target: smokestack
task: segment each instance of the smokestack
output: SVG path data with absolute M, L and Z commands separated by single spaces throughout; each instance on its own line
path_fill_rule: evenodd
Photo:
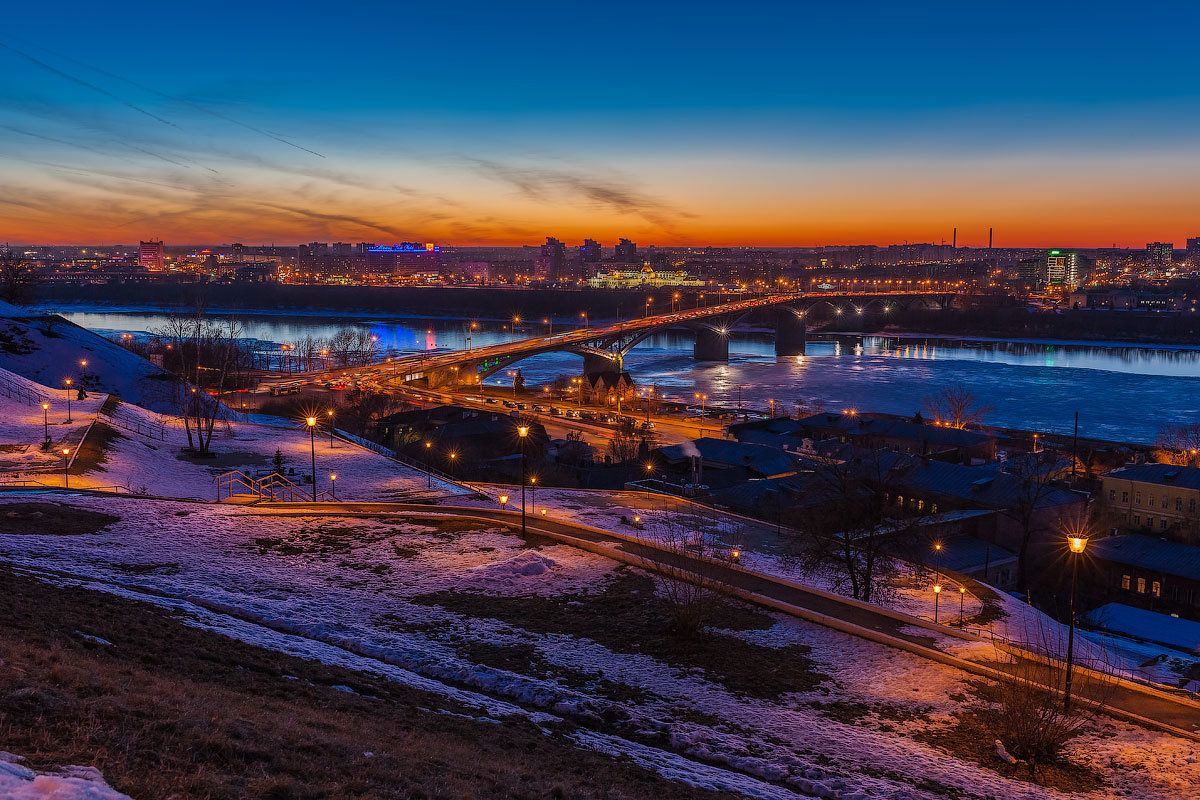
M 993 228 L 989 227 L 989 251 L 993 246 Z
M 952 248 L 956 250 L 957 229 L 958 228 L 954 227 L 952 237 Z

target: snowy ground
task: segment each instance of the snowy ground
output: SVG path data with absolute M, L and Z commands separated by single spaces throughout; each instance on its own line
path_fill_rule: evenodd
M 128 796 L 111 789 L 105 781 L 102 774 L 93 767 L 87 767 L 70 765 L 51 773 L 36 772 L 22 765 L 23 757 L 0 750 L 0 796 L 8 800 L 131 800 Z
M 0 558 L 49 579 L 84 585 L 179 609 L 191 623 L 260 645 L 385 675 L 394 680 L 453 696 L 492 718 L 519 713 L 537 723 L 559 718 L 578 725 L 571 737 L 583 746 L 625 755 L 683 782 L 735 790 L 752 797 L 1009 798 L 1066 798 L 1067 794 L 1017 782 L 919 741 L 914 734 L 946 726 L 970 701 L 969 676 L 945 666 L 781 615 L 770 615 L 770 627 L 725 633 L 773 649 L 803 644 L 815 672 L 825 676 L 816 687 L 767 699 L 734 691 L 704 670 L 668 664 L 633 648 L 614 648 L 565 632 L 549 632 L 417 600 L 434 591 L 473 592 L 490 597 L 567 598 L 570 605 L 586 606 L 628 571 L 601 557 L 561 545 L 528 549 L 518 536 L 484 526 L 447 525 L 443 516 L 338 518 L 271 516 L 243 508 L 127 498 L 78 496 L 68 502 L 119 516 L 121 521 L 94 535 L 56 536 L 32 523 L 29 533 L 0 536 Z M 1200 782 L 1200 763 L 1193 744 L 1107 720 L 1072 745 L 1073 757 L 1092 763 L 1112 786 L 1086 797 L 1185 798 Z M 501 668 L 473 655 L 481 647 L 506 647 L 536 653 L 538 669 Z M 866 709 L 852 719 L 830 712 L 830 708 Z M 0 512 L 18 497 L 0 497 Z

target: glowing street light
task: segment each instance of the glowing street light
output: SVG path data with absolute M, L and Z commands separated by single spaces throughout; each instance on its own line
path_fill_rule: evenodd
M 70 390 L 73 383 L 72 379 L 66 378 L 64 381 L 64 387 L 66 399 L 68 407 L 68 417 L 66 421 L 67 423 L 71 423 L 71 405 Z
M 430 441 L 425 441 L 426 455 L 426 461 L 427 467 L 426 471 L 427 477 L 427 488 L 431 488 L 432 484 L 432 474 L 428 469 L 428 465 L 430 464 L 430 460 L 432 444 Z
M 529 430 L 528 426 L 518 426 L 518 433 L 521 453 L 522 493 L 522 535 L 526 535 L 526 501 L 525 497 L 526 493 L 527 474 L 526 455 L 526 441 L 528 437 Z
M 61 451 L 64 461 L 64 488 L 69 488 L 69 482 L 68 473 L 70 449 L 64 447 Z
M 959 625 L 961 629 L 964 624 L 964 611 L 966 588 L 960 585 L 960 614 Z
M 48 432 L 48 414 L 49 402 L 43 402 L 42 407 L 44 414 L 44 440 L 48 442 L 50 439 Z
M 334 409 L 327 409 L 327 419 L 330 435 L 330 449 L 334 448 Z
M 935 584 L 933 588 L 935 595 L 935 608 L 934 621 L 936 625 L 938 622 L 938 611 L 940 595 L 943 587 L 939 584 Z
M 331 488 L 332 500 L 336 503 L 336 487 L 337 473 L 330 473 Z
M 315 417 L 309 416 L 306 421 L 308 427 L 310 431 L 310 444 L 312 475 L 313 487 L 312 485 L 313 498 L 315 501 L 317 486 L 316 481 L 315 458 L 315 434 L 317 422 Z
M 1077 591 L 1077 584 L 1078 562 L 1082 557 L 1088 541 L 1088 536 L 1068 536 L 1067 540 L 1069 551 L 1073 554 L 1072 565 L 1071 594 L 1069 612 L 1069 629 L 1066 673 L 1064 687 L 1064 711 L 1069 713 L 1070 707 L 1073 666 L 1073 644 L 1075 625 L 1075 610 Z
M 935 542 L 933 546 L 935 553 L 935 582 L 940 582 L 940 559 L 943 546 L 941 542 Z

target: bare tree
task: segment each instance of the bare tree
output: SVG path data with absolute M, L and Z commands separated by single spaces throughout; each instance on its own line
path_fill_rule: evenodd
M 822 413 L 824 412 L 826 407 L 824 401 L 819 398 L 797 398 L 794 403 L 796 408 L 796 417 L 800 419 Z
M 926 514 L 925 502 L 906 497 L 897 477 L 903 469 L 906 457 L 876 452 L 857 460 L 821 464 L 816 471 L 814 484 L 805 492 L 810 506 L 794 518 L 793 525 L 802 533 L 791 554 L 802 570 L 828 579 L 835 590 L 867 602 L 883 599 L 894 592 L 901 569 L 899 554 L 916 538 L 919 519 Z
M 36 276 L 32 266 L 22 257 L 10 249 L 4 249 L 0 254 L 0 296 L 4 301 L 14 305 L 23 305 L 32 301 L 34 289 L 36 285 Z
M 944 389 L 935 395 L 926 399 L 926 406 L 934 420 L 942 422 L 954 428 L 964 428 L 970 425 L 979 425 L 984 417 L 994 409 L 990 406 L 981 404 L 974 394 L 961 383 Z
M 679 514 L 663 513 L 650 522 L 647 538 L 668 554 L 668 558 L 660 559 L 657 569 L 661 576 L 658 585 L 659 593 L 667 607 L 675 630 L 684 636 L 692 636 L 701 632 L 712 620 L 728 587 L 724 575 L 724 566 L 734 560 L 739 545 L 732 532 L 725 532 L 720 541 L 684 525 Z
M 1057 531 L 1062 521 L 1058 519 L 1048 520 L 1043 505 L 1053 488 L 1052 479 L 1058 455 L 1044 450 L 1009 459 L 1004 466 L 1004 472 L 1016 479 L 1014 493 L 1006 508 L 1000 512 L 1016 522 L 1020 529 L 1021 540 L 1018 552 L 1018 589 L 1024 593 L 1029 588 L 1029 564 L 1030 546 L 1039 533 L 1052 533 Z
M 614 463 L 623 463 L 638 457 L 642 440 L 638 437 L 635 424 L 628 420 L 622 420 L 616 427 L 612 433 L 609 442 L 610 455 Z
M 994 687 L 994 705 L 982 710 L 982 716 L 996 737 L 998 753 L 1006 753 L 1029 766 L 1031 780 L 1038 781 L 1038 769 L 1060 759 L 1066 745 L 1092 723 L 1108 704 L 1116 687 L 1115 668 L 1109 658 L 1075 658 L 1071 670 L 1072 695 L 1077 699 L 1068 706 L 1064 696 L 1066 677 L 1063 635 L 1061 627 L 1041 617 L 1025 625 L 1019 636 L 1024 640 L 1007 647 L 997 646 L 995 662 L 1001 675 Z
M 1200 466 L 1200 423 L 1187 423 L 1179 425 L 1164 427 L 1159 431 L 1156 441 L 1156 448 L 1153 454 L 1156 462 L 1188 466 Z

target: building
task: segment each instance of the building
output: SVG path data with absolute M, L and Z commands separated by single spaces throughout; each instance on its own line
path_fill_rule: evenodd
M 1200 268 L 1200 237 L 1195 237 L 1186 239 L 1186 257 L 1188 264 L 1194 268 Z
M 600 262 L 602 258 L 602 245 L 597 241 L 590 239 L 585 239 L 583 244 L 579 248 L 579 258 L 581 262 L 588 264 Z
M 392 245 L 370 246 L 367 250 L 367 261 L 368 271 L 374 274 L 386 274 L 405 277 L 421 274 L 435 274 L 440 272 L 442 267 L 441 247 L 431 243 L 418 243 L 406 242 Z
M 1079 289 L 1071 293 L 1070 301 L 1073 308 L 1113 310 L 1172 311 L 1197 310 L 1199 299 L 1178 291 L 1158 291 L 1100 287 L 1096 289 L 1088 290 Z
M 1169 243 L 1154 242 L 1146 244 L 1147 258 L 1147 265 L 1162 268 L 1170 267 L 1173 262 L 1174 248 L 1173 243 Z
M 910 453 L 946 461 L 966 463 L 995 460 L 999 436 L 990 433 L 961 429 L 892 417 L 858 414 L 821 413 L 799 420 L 775 420 L 731 426 L 730 432 L 740 440 L 755 440 L 758 431 L 791 428 L 787 433 L 798 444 L 804 437 L 814 441 L 834 439 L 870 450 L 888 448 L 897 452 Z M 760 434 L 756 440 L 766 442 Z
M 556 282 L 567 278 L 566 269 L 567 260 L 565 244 L 553 237 L 547 237 L 546 242 L 540 248 L 539 255 L 535 263 L 535 277 L 539 279 Z
M 659 287 L 682 286 L 702 287 L 706 285 L 703 280 L 691 277 L 686 271 L 656 271 L 646 263 L 640 270 L 630 271 L 613 269 L 588 279 L 588 285 L 592 288 L 601 288 L 614 289 L 644 286 Z
M 1054 249 L 1035 257 L 1019 261 L 1017 266 L 1019 278 L 1035 289 L 1071 289 L 1078 285 L 1082 279 L 1078 254 L 1070 251 Z
M 1190 545 L 1200 545 L 1200 468 L 1149 463 L 1129 465 L 1104 474 L 1101 478 L 1100 508 L 1104 527 L 1114 534 L 1132 532 L 1161 537 Z
M 139 248 L 139 255 L 138 264 L 144 269 L 158 271 L 164 269 L 164 245 L 163 241 L 152 241 L 140 241 Z
M 638 261 L 637 250 L 637 244 L 625 238 L 621 238 L 615 248 L 614 261 L 618 263 L 634 263 Z
M 1091 600 L 1103 600 L 1193 619 L 1200 619 L 1200 548 L 1144 535 L 1128 534 L 1096 539 L 1089 543 L 1086 554 L 1093 573 L 1085 576 L 1084 592 Z

